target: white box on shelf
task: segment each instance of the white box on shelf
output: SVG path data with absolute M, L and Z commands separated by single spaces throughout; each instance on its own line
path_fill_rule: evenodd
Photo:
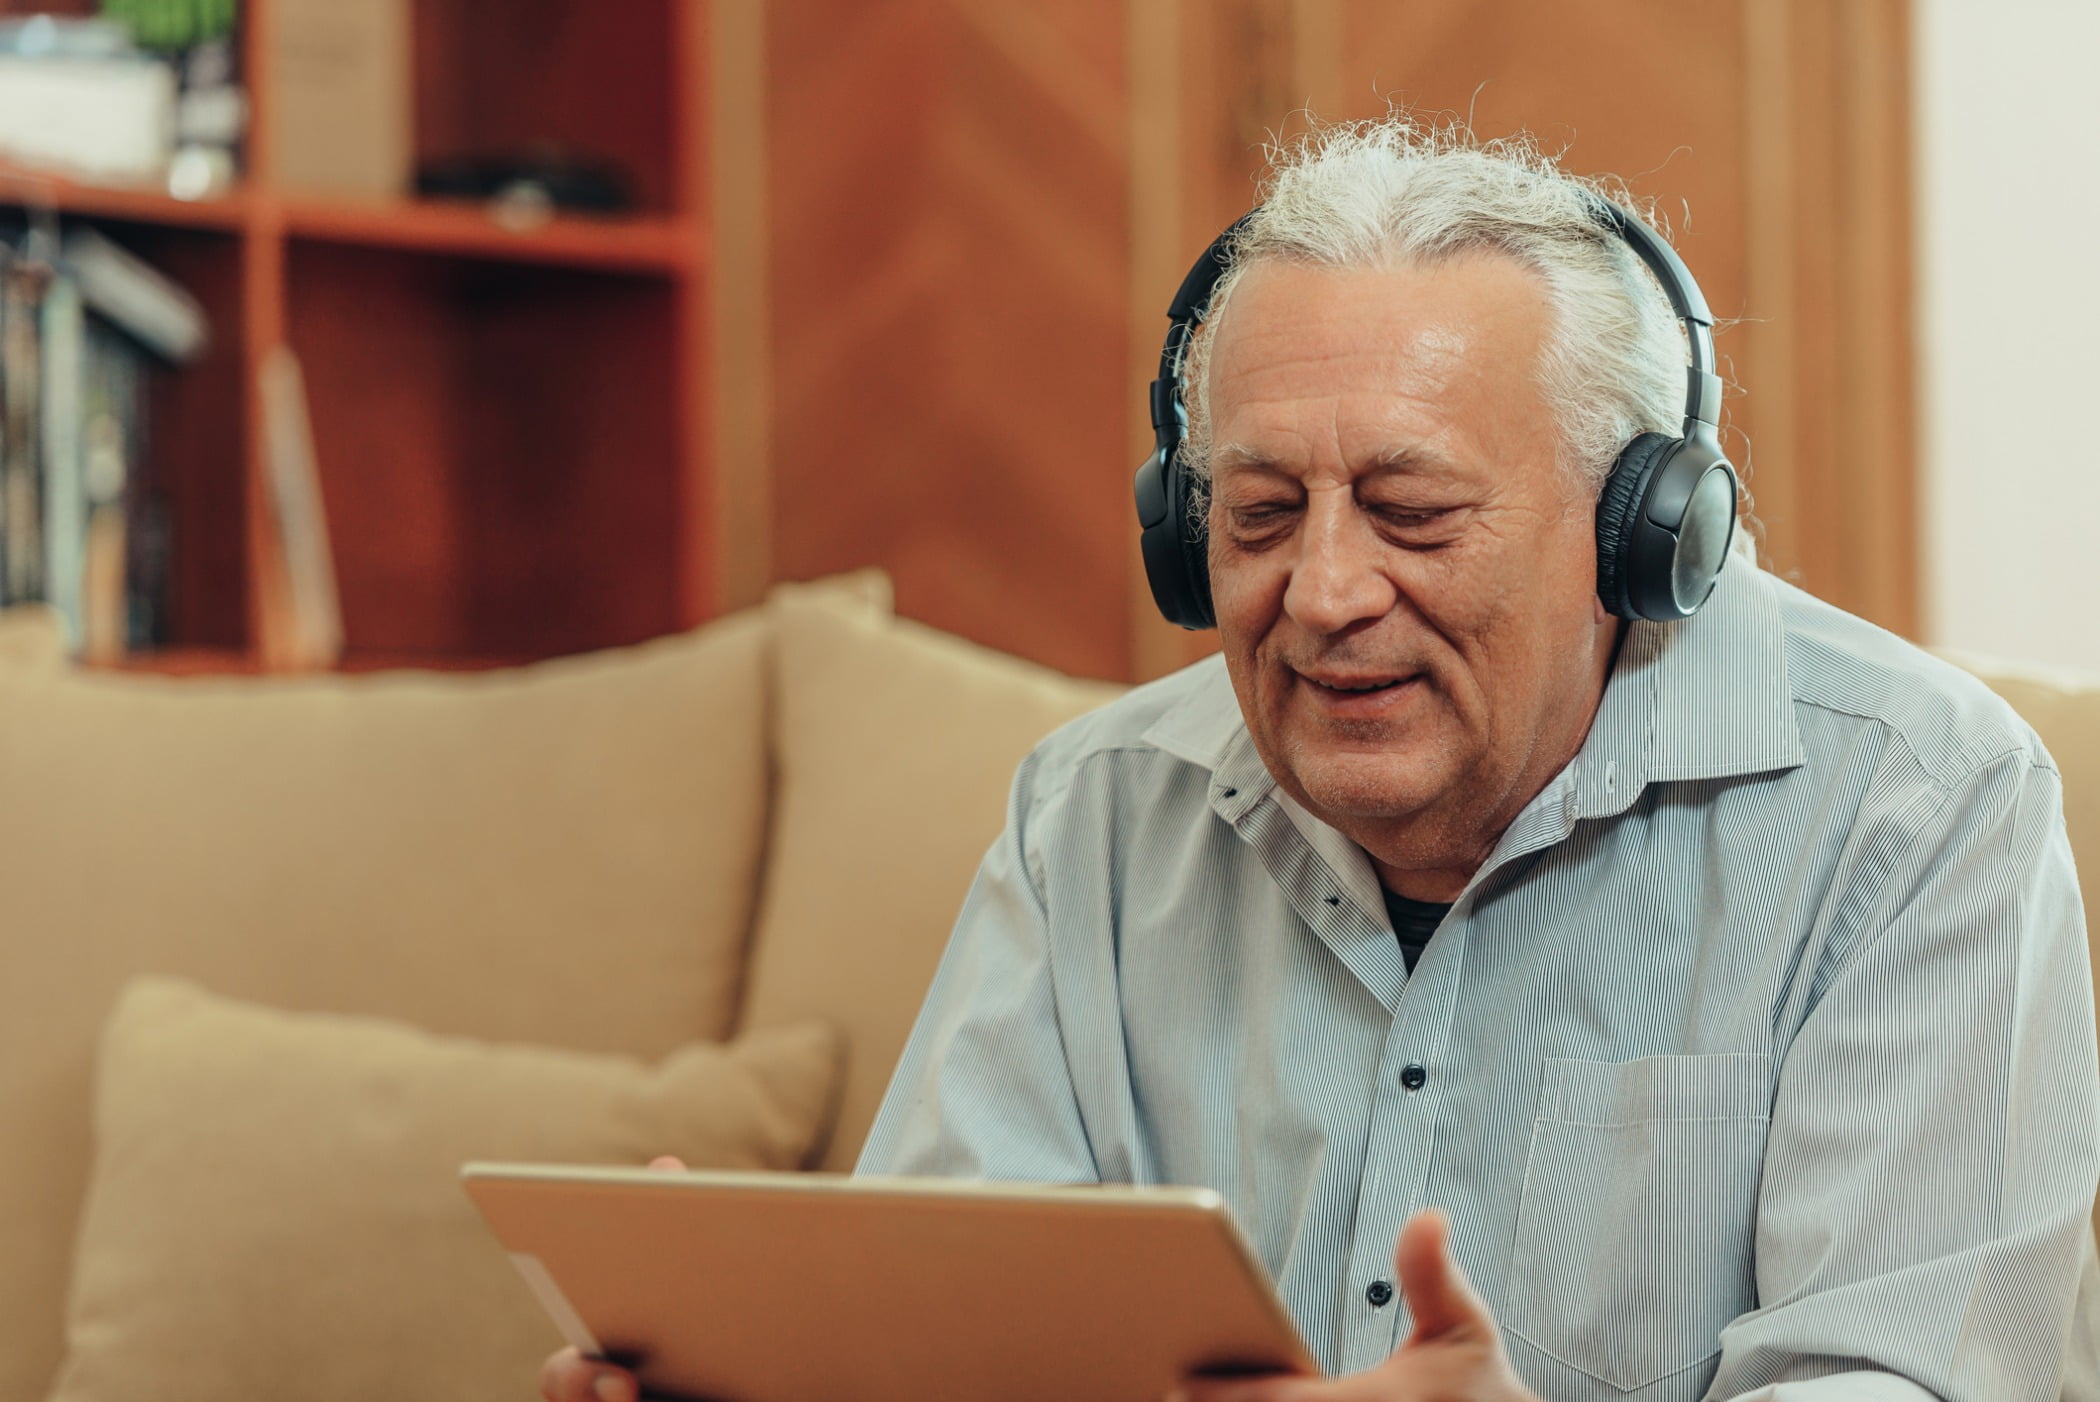
M 83 59 L 0 55 L 0 161 L 53 168 L 95 180 L 153 180 L 163 174 L 174 148 L 177 82 L 171 65 L 143 56 Z

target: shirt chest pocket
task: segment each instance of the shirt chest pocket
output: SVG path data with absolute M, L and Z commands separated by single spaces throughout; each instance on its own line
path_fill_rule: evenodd
M 1505 1299 L 1506 1328 L 1561 1362 L 1624 1392 L 1635 1391 L 1713 1358 L 1722 1326 L 1754 1304 L 1753 1239 L 1756 1187 L 1770 1113 L 1769 1058 L 1761 1053 L 1654 1057 L 1622 1063 L 1547 1059 L 1525 1174 Z

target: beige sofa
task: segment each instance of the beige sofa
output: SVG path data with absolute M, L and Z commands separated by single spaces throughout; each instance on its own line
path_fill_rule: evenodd
M 1114 694 L 892 618 L 879 575 L 780 589 L 765 608 L 648 645 L 487 675 L 198 681 L 74 672 L 42 614 L 0 618 L 0 976 L 0 1402 L 44 1398 L 530 1396 L 532 1360 L 555 1340 L 448 1182 L 458 1157 L 640 1157 L 664 1147 L 756 1166 L 850 1166 L 976 862 L 1000 825 L 1010 770 L 1037 737 Z M 2064 763 L 2074 836 L 2089 870 L 2100 870 L 2100 693 L 2036 678 L 2001 680 Z M 732 1065 L 689 1043 L 744 1034 Z M 843 1033 L 841 1068 L 809 1019 Z
M 0 622 L 0 949 L 0 1402 L 45 1398 L 61 1360 L 74 1251 L 97 1249 L 97 1300 L 73 1299 L 76 1354 L 58 1396 L 360 1395 L 497 1396 L 532 1395 L 532 1354 L 556 1343 L 491 1241 L 466 1242 L 496 1272 L 482 1281 L 534 1334 L 493 1350 L 516 1364 L 507 1387 L 436 1357 L 408 1356 L 368 1377 L 362 1357 L 407 1345 L 361 1335 L 355 1294 L 317 1320 L 277 1309 L 343 1272 L 357 1242 L 316 1242 L 257 1204 L 206 1200 L 229 1179 L 251 1198 L 289 1177 L 297 1190 L 373 1141 L 277 1146 L 304 1098 L 233 1067 L 239 1094 L 168 1111 L 166 1078 L 203 1054 L 147 1027 L 126 1034 L 133 1073 L 96 1105 L 96 1042 L 126 981 L 152 971 L 266 1007 L 381 1016 L 450 1036 L 659 1060 L 685 1042 L 821 1018 L 845 1032 L 844 1075 L 820 1097 L 828 1134 L 786 1133 L 806 1163 L 849 1168 L 977 861 L 1001 825 L 1010 771 L 1036 739 L 1118 689 L 1069 679 L 890 617 L 885 582 L 869 576 L 779 590 L 768 606 L 678 638 L 496 674 L 207 681 L 73 672 L 40 613 Z M 218 1281 L 150 1216 L 218 1215 L 217 1236 L 250 1236 L 249 1278 Z M 305 1061 L 317 1083 L 330 1056 L 266 1026 L 239 1031 L 255 1060 Z M 258 1338 L 237 1309 L 198 1299 L 214 1287 L 316 1341 Z M 594 1064 L 548 1067 L 547 1096 L 613 1072 Z M 432 1264 L 402 1256 L 401 1278 L 362 1281 L 365 1294 L 406 1287 Z M 398 1114 L 399 1087 L 366 1087 L 362 1114 Z M 512 1134 L 475 1158 L 562 1151 Z M 90 1188 L 113 1201 L 101 1224 L 80 1222 Z M 127 1161 L 96 1162 L 90 1112 L 102 1134 Z M 110 1300 L 144 1301 L 145 1320 L 111 1319 Z M 314 1258 L 272 1281 L 270 1252 Z M 504 1091 L 482 1079 L 471 1090 L 476 1110 Z M 200 1119 L 230 1151 L 212 1160 Z M 388 1043 L 373 1058 L 429 1056 Z

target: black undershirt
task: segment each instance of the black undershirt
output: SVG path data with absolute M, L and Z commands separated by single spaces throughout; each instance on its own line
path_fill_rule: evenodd
M 1397 936 L 1406 970 L 1411 975 L 1420 956 L 1438 926 L 1452 907 L 1449 903 L 1433 903 L 1417 901 L 1386 890 L 1383 895 L 1392 925 Z

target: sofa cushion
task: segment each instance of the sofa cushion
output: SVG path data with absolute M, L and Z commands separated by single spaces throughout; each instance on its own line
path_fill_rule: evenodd
M 94 1107 L 97 1148 L 68 1309 L 69 1348 L 51 1402 L 220 1402 L 229 1398 L 300 1398 L 303 1402 L 442 1401 L 531 1395 L 541 1360 L 562 1341 L 458 1185 L 458 1167 L 469 1159 L 641 1165 L 657 1152 L 677 1153 L 695 1168 L 792 1169 L 809 1149 L 836 1090 L 837 1039 L 822 1026 L 782 1029 L 730 1046 L 690 1044 L 653 1067 L 621 1057 L 442 1038 L 387 1020 L 282 1012 L 214 996 L 185 981 L 144 979 L 122 996 L 102 1044 Z
M 285 1007 L 392 1015 L 442 1032 L 648 1056 L 728 1030 L 764 831 L 762 620 L 755 613 L 644 646 L 489 674 L 186 680 L 0 664 L 0 885 L 6 894 L 7 961 L 0 985 L 0 1385 L 0 1402 L 41 1397 L 58 1357 L 65 1274 L 88 1157 L 88 1094 L 93 1041 L 121 984 L 141 970 L 188 976 L 234 995 Z
M 2099 933 L 2100 895 L 2100 676 L 2017 664 L 1973 652 L 1940 649 L 1941 655 L 1974 674 L 2006 700 L 2039 735 L 2062 774 L 2066 824 L 2086 895 L 2088 934 Z
M 2015 663 L 1969 651 L 1936 649 L 1939 654 L 1977 676 L 2008 702 L 2037 733 L 2057 765 L 2062 778 L 2066 826 L 2085 897 L 2088 940 L 2100 940 L 2100 677 Z M 2100 972 L 2100 950 L 2096 950 L 2096 972 Z
M 56 668 L 64 662 L 64 637 L 59 615 L 50 607 L 42 605 L 27 605 L 0 611 L 0 668 Z
M 768 603 L 774 626 L 776 786 L 768 864 L 742 1025 L 758 1029 L 818 1016 L 846 1031 L 848 1068 L 837 1127 L 822 1164 L 831 1169 L 852 1167 L 979 861 L 1002 827 L 1011 773 L 1033 744 L 1062 723 L 1115 697 L 1121 688 L 1077 680 L 823 594 L 782 592 Z
M 2038 734 L 2062 775 L 2065 820 L 2085 902 L 2087 931 L 2095 974 L 2096 1000 L 2100 1000 L 2100 677 L 2013 663 L 1974 652 L 1938 648 L 1939 654 L 1976 675 L 2007 701 Z M 2100 1231 L 2100 1203 L 2096 1203 L 2095 1226 Z

